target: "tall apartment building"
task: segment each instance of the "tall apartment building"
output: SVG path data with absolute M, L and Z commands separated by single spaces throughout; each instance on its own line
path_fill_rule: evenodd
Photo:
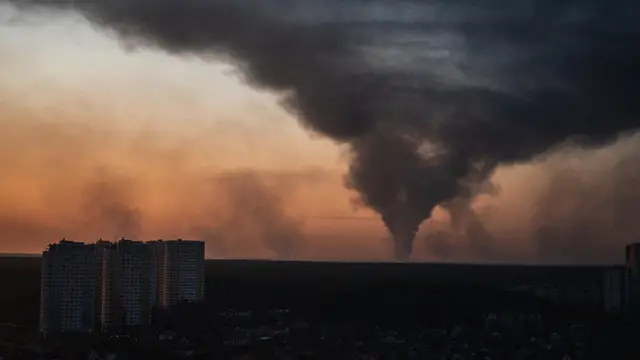
M 631 306 L 637 306 L 638 300 L 640 300 L 640 243 L 634 243 L 626 246 L 625 251 L 625 264 L 628 276 L 628 289 Z
M 50 245 L 42 254 L 40 329 L 42 333 L 79 331 L 84 332 L 93 331 L 96 325 L 96 275 L 99 265 L 96 260 L 95 246 L 79 242 L 74 242 L 63 239 L 60 243 Z
M 109 246 L 103 257 L 102 278 L 101 324 L 103 330 L 107 331 L 132 327 L 150 325 L 152 309 L 155 305 L 155 268 L 153 254 L 150 248 L 147 244 L 124 239 Z
M 166 308 L 173 306 L 182 301 L 197 302 L 204 300 L 204 242 L 198 241 L 182 240 L 178 240 L 168 241 L 158 240 L 149 243 L 153 248 L 157 270 L 157 298 L 159 307 Z
M 101 328 L 102 320 L 102 302 L 103 292 L 102 294 L 103 286 L 103 267 L 104 259 L 108 251 L 112 244 L 111 242 L 100 239 L 93 245 L 93 250 L 95 258 L 95 295 L 94 300 L 95 308 L 95 325 L 97 329 Z
M 94 244 L 66 241 L 50 245 L 42 257 L 41 333 L 46 334 L 52 332 L 89 331 L 100 329 L 107 331 L 117 331 L 125 328 L 149 325 L 154 308 L 168 308 L 182 301 L 202 301 L 204 297 L 204 243 L 199 241 L 152 241 L 146 243 L 123 239 L 115 243 L 100 240 Z
M 627 310 L 629 304 L 628 287 L 629 283 L 628 278 L 628 271 L 623 267 L 614 267 L 609 269 L 605 270 L 604 274 L 603 293 L 602 299 L 605 311 L 609 313 L 618 313 Z

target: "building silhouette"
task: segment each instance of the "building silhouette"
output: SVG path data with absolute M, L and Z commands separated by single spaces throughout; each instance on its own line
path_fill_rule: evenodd
M 51 245 L 42 253 L 41 301 L 40 316 L 40 329 L 43 334 L 72 331 L 87 332 L 94 330 L 96 323 L 96 275 L 100 267 L 97 260 L 94 246 L 88 245 L 81 242 L 74 242 L 63 239 L 60 243 Z
M 604 270 L 603 301 L 604 310 L 608 313 L 619 313 L 627 310 L 629 306 L 629 277 L 626 267 L 618 266 Z
M 632 284 L 630 290 L 632 296 L 637 296 L 640 291 L 640 283 L 637 281 L 640 280 L 640 243 L 634 243 L 626 246 L 625 251 L 625 263 L 627 270 L 629 273 L 629 277 Z
M 627 273 L 627 277 L 628 287 L 626 296 L 628 300 L 630 308 L 637 311 L 640 298 L 640 243 L 633 243 L 626 246 L 625 251 L 625 265 Z
M 204 242 L 180 240 L 142 242 L 123 239 L 114 243 L 101 240 L 93 244 L 63 240 L 59 243 L 50 245 L 43 253 L 40 331 L 44 334 L 64 332 L 88 332 L 96 330 L 108 332 L 119 332 L 131 328 L 149 326 L 155 309 L 168 309 L 182 301 L 199 302 L 204 299 Z
M 603 292 L 602 299 L 604 310 L 609 313 L 616 313 L 640 310 L 639 304 L 640 296 L 640 243 L 633 243 L 625 246 L 625 264 L 622 266 L 616 266 L 605 270 L 603 275 L 604 281 L 602 285 Z
M 103 331 L 118 331 L 130 327 L 150 325 L 152 309 L 155 305 L 155 267 L 153 263 L 153 253 L 147 244 L 124 239 L 111 245 L 103 256 L 102 279 L 101 323 Z
M 175 241 L 165 241 L 159 240 L 148 243 L 153 247 L 155 263 L 157 267 L 157 299 L 158 303 L 161 308 L 167 308 L 173 306 L 182 301 L 199 302 L 203 300 L 204 296 L 204 262 L 200 260 L 204 258 L 204 243 L 200 241 L 187 241 L 182 239 Z

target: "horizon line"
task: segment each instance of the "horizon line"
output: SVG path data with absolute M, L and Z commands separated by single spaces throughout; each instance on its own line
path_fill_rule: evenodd
M 386 264 L 409 265 L 439 265 L 462 266 L 494 266 L 499 267 L 503 266 L 524 267 L 554 267 L 597 268 L 618 267 L 625 265 L 621 263 L 615 264 L 546 264 L 524 263 L 492 262 L 455 262 L 433 261 L 406 261 L 408 262 L 389 260 L 359 260 L 355 259 L 351 260 L 347 259 L 281 259 L 259 258 L 230 258 L 208 257 L 204 261 L 234 261 L 277 262 L 302 263 L 342 263 L 365 264 Z M 37 253 L 0 253 L 0 258 L 41 258 L 43 254 Z

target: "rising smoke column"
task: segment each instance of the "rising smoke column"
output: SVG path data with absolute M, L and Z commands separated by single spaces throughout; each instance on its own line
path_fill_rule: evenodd
M 211 244 L 212 255 L 216 257 L 225 256 L 238 256 L 237 245 L 247 243 L 243 240 L 253 239 L 259 241 L 261 245 L 278 259 L 289 260 L 299 255 L 306 244 L 306 236 L 301 219 L 291 216 L 287 213 L 286 204 L 301 183 L 315 183 L 324 177 L 323 173 L 314 170 L 291 173 L 283 172 L 262 173 L 248 170 L 219 173 L 211 184 L 215 191 L 215 196 L 207 196 L 217 200 L 220 211 L 208 208 L 207 213 L 216 215 L 207 226 L 195 226 L 190 230 L 196 235 Z
M 250 85 L 282 93 L 283 105 L 298 116 L 304 127 L 350 146 L 351 161 L 346 184 L 358 192 L 360 202 L 378 212 L 396 241 L 396 255 L 400 260 L 410 257 L 414 234 L 436 205 L 456 198 L 466 188 L 460 183 L 488 175 L 497 165 L 528 160 L 569 138 L 581 145 L 601 145 L 616 138 L 620 132 L 635 130 L 640 123 L 640 67 L 636 66 L 640 55 L 640 4 L 633 0 L 443 1 L 374 1 L 361 2 L 342 0 L 310 1 L 188 0 L 104 0 L 74 8 L 134 46 L 152 46 L 172 53 L 225 56 L 238 65 Z M 44 6 L 71 8 L 56 2 Z
M 93 178 L 88 181 L 83 191 L 85 201 L 79 210 L 78 217 L 84 220 L 80 227 L 89 232 L 99 229 L 101 233 L 92 235 L 102 237 L 113 240 L 124 238 L 136 239 L 142 231 L 141 218 L 141 212 L 134 204 L 132 183 L 128 180 L 107 171 L 103 168 L 99 168 Z
M 278 184 L 268 184 L 266 180 L 261 178 L 255 173 L 248 171 L 232 173 L 227 173 L 217 179 L 217 183 L 226 200 L 226 206 L 230 211 L 230 215 L 221 228 L 225 236 L 237 236 L 247 229 L 280 259 L 289 260 L 304 243 L 304 234 L 301 223 L 296 219 L 287 215 L 284 206 L 284 200 L 287 194 L 292 192 L 292 187 L 283 187 Z

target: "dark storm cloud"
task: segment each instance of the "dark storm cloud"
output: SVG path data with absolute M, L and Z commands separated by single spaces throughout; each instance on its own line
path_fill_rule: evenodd
M 397 257 L 408 258 L 415 231 L 436 205 L 469 191 L 461 181 L 486 177 L 498 164 L 525 161 L 568 139 L 583 145 L 599 145 L 613 140 L 621 132 L 635 130 L 640 123 L 640 45 L 639 2 L 631 0 L 609 1 L 506 0 L 410 1 L 291 1 L 193 0 L 123 1 L 112 0 L 84 3 L 75 8 L 93 22 L 113 31 L 129 45 L 152 46 L 172 53 L 226 56 L 240 67 L 249 84 L 282 93 L 283 105 L 298 116 L 303 126 L 350 146 L 352 156 L 347 185 L 360 193 L 361 203 L 378 211 L 398 242 Z

